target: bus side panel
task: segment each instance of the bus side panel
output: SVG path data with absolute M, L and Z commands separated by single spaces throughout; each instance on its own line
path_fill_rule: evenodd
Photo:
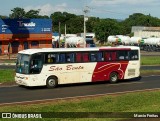
M 94 72 L 92 76 L 92 82 L 107 80 L 109 80 L 109 77 L 112 72 L 117 72 L 119 76 L 119 79 L 124 79 L 125 72 L 128 64 L 128 61 L 124 61 L 122 62 L 98 62 L 94 70 Z
M 70 63 L 68 64 L 60 64 L 48 65 L 44 66 L 41 73 L 46 76 L 45 82 L 43 83 L 45 83 L 48 77 L 51 76 L 56 76 L 58 79 L 58 84 L 62 84 L 77 83 L 87 82 L 91 82 L 92 78 L 92 76 L 94 69 L 96 65 L 96 63 Z

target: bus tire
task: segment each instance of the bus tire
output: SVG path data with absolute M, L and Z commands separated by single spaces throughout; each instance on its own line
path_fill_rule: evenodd
M 56 77 L 52 76 L 48 78 L 46 82 L 46 86 L 49 88 L 54 88 L 58 85 L 58 81 Z
M 111 83 L 116 83 L 118 80 L 118 73 L 114 72 L 112 72 L 109 77 L 110 84 Z

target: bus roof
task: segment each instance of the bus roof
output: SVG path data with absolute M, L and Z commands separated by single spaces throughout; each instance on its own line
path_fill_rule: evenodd
M 133 46 L 118 46 L 114 47 L 108 46 L 104 46 L 106 47 L 100 47 L 86 48 L 47 48 L 33 49 L 28 49 L 20 51 L 17 53 L 29 54 L 29 55 L 41 52 L 69 52 L 84 51 L 90 51 L 105 50 L 129 50 L 134 49 L 132 50 L 137 49 L 135 50 L 139 49 L 139 47 Z

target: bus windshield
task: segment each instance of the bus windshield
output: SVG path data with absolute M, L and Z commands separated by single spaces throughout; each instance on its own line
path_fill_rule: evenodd
M 17 58 L 16 67 L 16 73 L 25 74 L 29 74 L 29 67 L 30 55 L 22 54 L 18 54 Z

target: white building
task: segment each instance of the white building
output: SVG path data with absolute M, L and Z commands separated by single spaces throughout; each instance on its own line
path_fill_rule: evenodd
M 160 37 L 160 27 L 152 27 L 138 26 L 132 26 L 132 28 L 131 32 L 134 33 L 134 36 L 145 38 L 152 37 Z

